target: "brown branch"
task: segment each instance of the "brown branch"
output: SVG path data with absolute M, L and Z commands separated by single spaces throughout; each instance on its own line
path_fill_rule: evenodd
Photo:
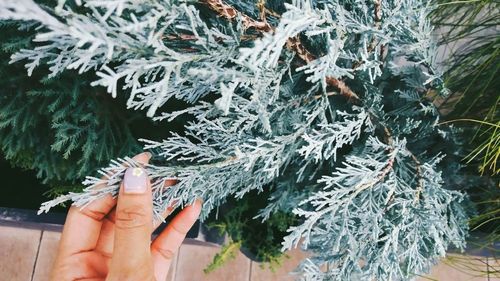
M 416 194 L 414 200 L 415 203 L 419 201 L 420 199 L 420 195 L 423 189 L 423 181 L 421 169 L 421 164 L 417 157 L 412 153 L 411 152 L 411 157 L 415 163 L 416 165 L 416 175 L 418 179 L 417 187 L 416 190 Z
M 326 81 L 327 85 L 334 87 L 339 91 L 341 95 L 347 97 L 349 101 L 357 105 L 361 104 L 361 100 L 359 96 L 353 91 L 341 80 L 337 79 L 333 77 L 326 77 Z M 304 62 L 309 63 L 317 58 L 307 50 L 303 45 L 298 37 L 293 37 L 288 40 L 286 44 L 287 48 L 294 50 L 295 52 Z
M 327 76 L 326 81 L 328 85 L 336 87 L 339 90 L 340 94 L 348 98 L 349 101 L 357 105 L 359 105 L 362 103 L 361 100 L 357 94 L 353 91 L 341 80 L 332 77 L 328 77 Z
M 302 59 L 304 62 L 308 63 L 316 59 L 316 57 L 307 50 L 302 44 L 299 38 L 297 37 L 290 37 L 286 43 L 286 47 L 289 49 L 294 50 L 298 57 Z
M 258 0 L 257 4 L 256 5 L 259 10 L 259 17 L 262 22 L 267 22 L 266 19 L 266 9 L 265 4 L 266 0 Z
M 383 64 L 385 53 L 385 45 L 381 45 L 380 50 L 379 56 L 382 62 L 380 63 Z
M 383 125 L 382 124 L 385 135 L 385 140 L 387 143 L 388 144 L 392 146 L 392 145 L 394 141 L 392 135 L 390 131 L 386 126 Z
M 221 16 L 229 20 L 233 20 L 238 16 L 242 19 L 243 25 L 247 28 L 253 28 L 262 32 L 269 32 L 275 29 L 265 21 L 257 21 L 237 10 L 228 4 L 221 0 L 201 0 L 201 2 L 207 4 L 210 8 Z M 339 91 L 341 95 L 347 97 L 350 102 L 358 105 L 362 103 L 360 97 L 345 84 L 345 82 L 333 77 L 327 77 L 326 80 L 327 85 L 334 87 Z M 293 50 L 304 62 L 309 63 L 317 58 L 305 48 L 298 37 L 291 37 L 286 43 L 286 48 Z
M 167 35 L 163 35 L 162 39 L 175 40 L 190 41 L 194 41 L 198 39 L 195 35 L 185 34 L 165 34 Z
M 221 16 L 229 20 L 234 20 L 238 15 L 242 20 L 243 24 L 245 28 L 254 28 L 259 31 L 266 32 L 273 30 L 273 28 L 267 22 L 263 21 L 257 21 L 237 10 L 231 6 L 227 4 L 221 0 L 201 0 L 201 2 L 207 4 L 210 8 Z
M 182 34 L 167 34 L 162 36 L 162 39 L 167 39 L 172 41 L 176 40 L 183 41 L 195 41 L 200 39 L 196 36 L 191 34 L 184 34 L 180 33 Z M 257 35 L 245 34 L 247 35 L 242 35 L 239 40 L 245 41 L 254 40 L 258 38 L 258 36 Z M 215 40 L 220 43 L 223 42 L 224 38 L 214 36 Z
M 377 29 L 380 29 L 382 18 L 381 1 L 383 0 L 376 0 L 375 3 L 375 25 Z M 380 51 L 379 56 L 383 62 L 383 58 L 385 51 L 385 45 L 382 44 L 380 48 Z M 373 45 L 372 49 L 376 48 L 375 47 L 375 45 Z M 374 39 L 372 42 L 374 43 Z
M 393 167 L 395 160 L 395 156 L 389 159 L 385 167 L 384 168 L 377 177 L 376 179 L 368 183 L 363 184 L 355 187 L 356 192 L 354 193 L 358 193 L 371 187 L 380 182 L 389 174 Z
M 375 7 L 374 8 L 375 13 L 374 17 L 375 19 L 376 27 L 379 28 L 382 16 L 381 7 L 381 0 L 375 0 L 374 3 Z
M 395 161 L 396 155 L 393 155 L 387 162 L 386 166 L 383 168 L 381 172 L 374 181 L 358 186 L 354 189 L 358 190 L 355 192 L 361 192 L 361 191 L 371 187 L 380 182 L 387 176 L 392 169 Z M 388 149 L 391 154 L 394 150 L 393 146 L 392 148 L 393 141 L 394 143 L 393 138 L 391 133 L 389 129 L 385 126 L 382 124 L 380 125 L 384 127 L 383 128 L 385 136 L 387 142 L 390 147 L 389 149 Z

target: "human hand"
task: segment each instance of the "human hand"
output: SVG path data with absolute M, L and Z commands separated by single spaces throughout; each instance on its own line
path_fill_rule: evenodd
M 115 281 L 113 280 L 148 281 L 153 280 L 162 281 L 166 279 L 172 258 L 184 239 L 186 234 L 195 222 L 201 212 L 201 204 L 198 200 L 195 204 L 183 209 L 158 236 L 155 240 L 151 242 L 151 233 L 157 226 L 153 226 L 152 196 L 150 182 L 145 171 L 141 168 L 129 168 L 126 172 L 120 189 L 118 198 L 114 198 L 110 195 L 95 201 L 82 209 L 72 206 L 69 210 L 60 241 L 57 257 L 53 267 L 50 280 L 54 281 L 81 280 L 95 281 L 100 280 Z M 150 158 L 150 153 L 142 153 L 133 158 L 140 163 L 147 163 Z M 165 210 L 164 217 L 169 214 L 170 210 Z M 175 182 L 170 182 L 166 185 L 171 185 Z

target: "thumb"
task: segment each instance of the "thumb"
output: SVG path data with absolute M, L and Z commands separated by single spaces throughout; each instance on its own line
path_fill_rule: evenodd
M 111 260 L 109 276 L 119 276 L 125 274 L 129 276 L 142 273 L 152 272 L 151 256 L 150 251 L 150 241 L 152 229 L 152 198 L 150 182 L 146 172 L 143 168 L 137 167 L 131 167 L 126 170 L 117 201 L 115 221 L 115 230 L 113 256 Z

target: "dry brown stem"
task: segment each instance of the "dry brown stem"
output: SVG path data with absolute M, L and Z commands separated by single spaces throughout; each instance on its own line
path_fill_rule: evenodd
M 233 7 L 221 0 L 201 0 L 201 2 L 207 4 L 209 8 L 210 8 L 221 16 L 229 20 L 233 20 L 238 16 L 240 16 L 245 27 L 246 28 L 254 28 L 259 31 L 266 32 L 273 30 L 273 28 L 267 22 L 263 21 L 259 21 L 255 20 L 241 12 L 240 12 Z

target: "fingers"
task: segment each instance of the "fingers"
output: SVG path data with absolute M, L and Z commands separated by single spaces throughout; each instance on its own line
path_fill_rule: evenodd
M 107 194 L 105 196 L 92 202 L 83 208 L 72 206 L 69 211 L 66 220 L 61 238 L 60 247 L 60 255 L 65 256 L 83 251 L 87 251 L 95 248 L 96 247 L 103 221 L 106 215 L 113 209 L 116 204 L 116 200 L 111 195 Z M 142 153 L 134 157 L 135 160 L 143 163 L 147 163 L 152 154 L 147 153 Z
M 114 231 L 114 227 L 116 212 L 116 208 L 113 208 L 105 217 L 103 220 L 101 229 L 100 231 L 98 240 L 95 246 L 95 250 L 99 252 L 103 255 L 107 257 L 111 257 L 113 250 L 114 235 L 115 235 Z M 150 157 L 151 159 L 151 154 L 147 153 L 142 153 L 137 155 L 131 158 L 143 165 L 148 164 Z M 115 200 L 115 206 L 116 204 L 116 198 Z
M 68 213 L 60 241 L 60 255 L 66 256 L 83 251 L 93 250 L 96 245 L 103 220 L 106 215 L 115 205 L 115 200 L 111 195 L 107 194 L 102 198 L 94 201 L 84 208 L 82 210 L 80 207 L 72 206 Z
M 197 220 L 201 211 L 202 201 L 197 200 L 194 204 L 185 208 L 177 215 L 174 218 L 168 225 L 165 230 L 161 232 L 151 245 L 151 252 L 153 260 L 155 275 L 156 280 L 165 280 L 170 266 L 171 261 L 184 239 L 189 230 Z
M 115 236 L 114 229 L 114 219 L 116 212 L 115 208 L 104 218 L 103 222 L 98 240 L 96 244 L 95 250 L 100 253 L 107 258 L 111 258 L 113 251 L 114 234 Z
M 113 251 L 114 237 L 115 220 L 116 212 L 115 208 L 110 211 L 110 212 L 105 218 L 102 225 L 101 232 L 99 239 L 96 246 L 96 250 L 104 255 L 104 256 L 111 257 Z M 172 208 L 170 205 L 162 214 L 163 218 L 165 218 L 172 212 Z M 171 186 L 175 184 L 176 181 L 170 180 L 165 182 L 165 187 Z M 161 224 L 162 221 L 154 220 L 153 231 Z
M 110 271 L 110 275 L 120 279 L 120 276 L 136 276 L 136 274 L 148 271 L 152 273 L 152 266 L 150 263 L 150 236 L 152 229 L 152 198 L 150 182 L 146 172 L 143 168 L 135 167 L 131 167 L 125 172 L 124 179 L 121 185 L 116 207 L 113 256 L 111 260 Z M 141 272 L 134 272 L 138 270 L 139 268 Z

